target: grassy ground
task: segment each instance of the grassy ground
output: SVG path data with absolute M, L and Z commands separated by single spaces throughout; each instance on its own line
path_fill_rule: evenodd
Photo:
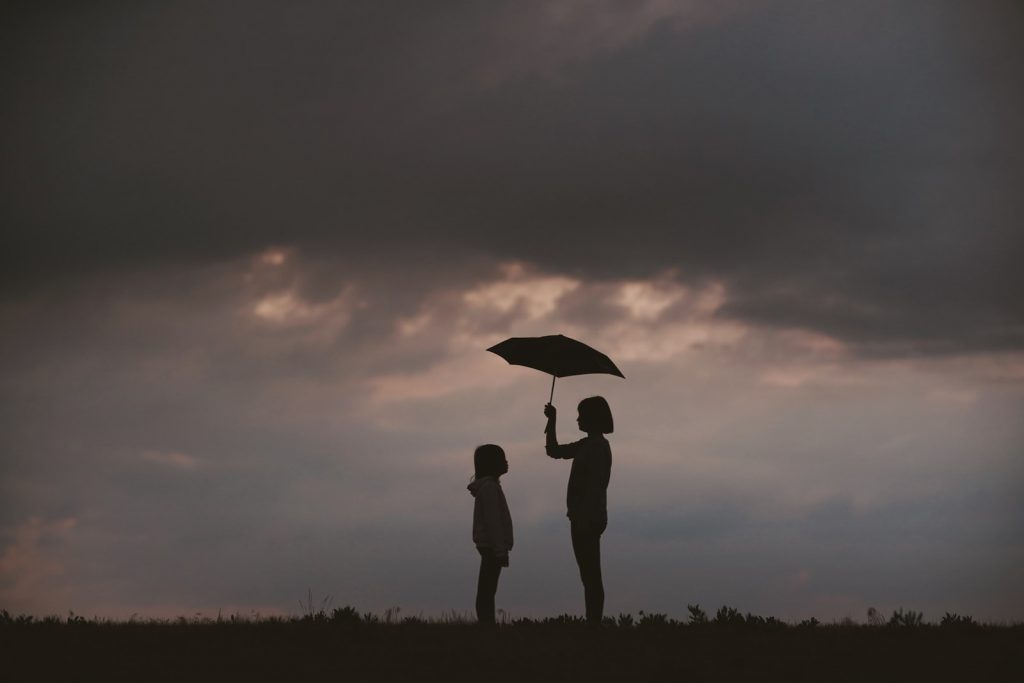
M 610 681 L 629 680 L 732 681 L 1024 681 L 1024 626 L 934 625 L 788 625 L 772 620 L 738 618 L 686 625 L 652 614 L 638 620 L 622 618 L 595 630 L 570 617 L 509 623 L 490 630 L 456 620 L 381 619 L 346 609 L 291 619 L 240 619 L 145 622 L 96 622 L 79 618 L 34 620 L 0 615 L 0 669 L 7 681 L 92 680 L 175 681 L 275 680 L 428 681 Z

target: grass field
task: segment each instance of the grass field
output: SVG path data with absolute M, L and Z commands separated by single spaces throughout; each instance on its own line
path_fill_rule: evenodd
M 690 681 L 1024 681 L 1024 625 L 978 625 L 967 619 L 947 617 L 942 625 L 923 623 L 918 613 L 900 614 L 875 625 L 803 623 L 795 626 L 722 608 L 713 618 L 677 622 L 663 615 L 620 616 L 595 629 L 572 617 L 514 621 L 488 630 L 454 616 L 442 620 L 401 619 L 393 612 L 380 617 L 343 608 L 291 618 L 240 618 L 118 622 L 90 620 L 79 617 L 35 619 L 0 613 L 0 671 L 8 681 L 124 680 L 143 681 L 307 680 L 376 681 L 590 681 L 667 680 Z

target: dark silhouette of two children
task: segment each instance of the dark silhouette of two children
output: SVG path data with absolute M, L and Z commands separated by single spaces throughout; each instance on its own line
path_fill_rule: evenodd
M 615 427 L 609 405 L 603 397 L 595 396 L 579 402 L 577 422 L 579 429 L 587 434 L 586 438 L 567 444 L 559 444 L 556 435 L 557 410 L 551 403 L 545 405 L 544 413 L 548 420 L 546 428 L 546 454 L 552 458 L 572 460 L 567 490 L 567 514 L 569 518 L 572 544 L 584 590 L 587 623 L 598 626 L 603 618 L 604 595 L 600 557 L 600 538 L 607 525 L 607 488 L 609 483 L 612 458 L 610 446 L 604 435 L 612 433 Z M 509 470 L 504 451 L 498 446 L 489 444 L 477 448 L 474 454 L 475 477 L 468 487 L 474 498 L 473 540 L 481 556 L 476 602 L 477 617 L 481 624 L 492 625 L 495 619 L 494 600 L 501 568 L 509 565 L 508 557 L 513 543 L 512 520 L 499 480 Z

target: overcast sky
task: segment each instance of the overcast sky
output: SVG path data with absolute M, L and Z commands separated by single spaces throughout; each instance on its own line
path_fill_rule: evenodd
M 576 438 L 574 405 L 589 394 L 606 395 L 615 415 L 608 532 L 602 537 L 608 612 L 664 612 L 683 617 L 687 602 L 798 619 L 864 619 L 868 607 L 966 613 L 982 619 L 1024 620 L 1024 90 L 1024 11 L 1016 1 L 552 0 L 545 2 L 11 3 L 0 20 L 0 607 L 12 612 L 158 616 L 226 612 L 295 613 L 308 592 L 368 611 L 400 606 L 404 615 L 470 611 L 478 562 L 470 537 L 472 450 L 482 442 L 502 444 L 511 464 L 503 483 L 517 531 L 497 603 L 513 617 L 583 612 L 564 512 L 567 465 L 544 457 L 542 431 L 550 378 L 485 352 L 504 337 L 564 333 L 605 351 L 627 375 L 567 377 L 555 386 L 563 439 Z

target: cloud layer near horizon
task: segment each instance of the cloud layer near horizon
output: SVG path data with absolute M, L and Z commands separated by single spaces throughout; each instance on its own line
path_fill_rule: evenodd
M 574 610 L 576 589 L 562 505 L 565 470 L 542 455 L 538 423 L 548 387 L 541 374 L 509 366 L 482 350 L 505 336 L 559 331 L 591 341 L 615 357 L 629 379 L 595 376 L 562 380 L 555 400 L 570 417 L 576 400 L 595 392 L 610 397 L 619 423 L 607 558 L 611 609 L 681 609 L 686 601 L 727 602 L 786 617 L 859 615 L 868 606 L 956 609 L 998 619 L 1018 615 L 1022 602 L 1011 569 L 1019 559 L 1020 429 L 1013 417 L 1024 392 L 1024 360 L 1017 354 L 915 360 L 858 360 L 840 341 L 803 331 L 747 326 L 715 314 L 729 303 L 722 284 L 695 288 L 666 273 L 640 280 L 588 281 L 518 263 L 476 264 L 471 281 L 436 282 L 401 297 L 379 287 L 357 267 L 277 249 L 190 273 L 150 271 L 129 281 L 98 282 L 64 299 L 5 313 L 38 334 L 4 342 L 7 455 L 5 465 L 6 549 L 0 566 L 8 609 L 127 615 L 219 608 L 287 610 L 307 586 L 365 608 L 397 605 L 434 614 L 464 604 L 474 576 L 466 538 L 470 500 L 464 488 L 475 444 L 496 441 L 508 450 L 513 469 L 506 480 L 520 541 L 502 602 L 515 615 Z M 328 263 L 336 269 L 314 300 L 303 293 Z
M 365 609 L 445 610 L 467 606 L 473 578 L 465 485 L 472 446 L 490 440 L 507 447 L 513 467 L 506 484 L 521 539 L 500 596 L 513 615 L 575 611 L 579 601 L 562 509 L 565 470 L 542 456 L 538 421 L 548 381 L 481 351 L 503 337 L 563 332 L 611 354 L 629 378 L 587 377 L 559 382 L 555 397 L 566 414 L 585 394 L 607 394 L 616 414 L 612 523 L 606 539 L 609 610 L 681 612 L 688 601 L 786 616 L 860 617 L 868 605 L 1019 619 L 1024 613 L 1019 413 L 1024 395 L 1024 287 L 1020 233 L 1022 164 L 1021 15 L 1014 3 L 751 1 L 546 2 L 542 3 L 309 3 L 286 9 L 270 3 L 40 8 L 23 5 L 4 9 L 0 198 L 0 392 L 3 453 L 0 478 L 0 607 L 15 611 L 166 615 L 219 608 L 287 612 L 309 588 Z

